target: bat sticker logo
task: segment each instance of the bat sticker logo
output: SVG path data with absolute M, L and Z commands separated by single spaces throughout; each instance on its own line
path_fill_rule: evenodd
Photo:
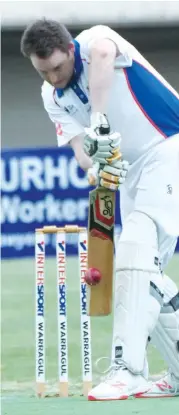
M 108 216 L 106 215 L 112 216 L 113 214 L 113 204 L 109 196 L 105 196 L 102 198 L 100 199 L 104 201 L 104 207 L 103 212 L 104 216 Z
M 103 193 L 102 197 L 101 195 L 100 197 L 98 193 L 95 202 L 94 213 L 95 211 L 95 221 L 96 221 L 103 227 L 110 229 L 113 227 L 114 223 L 114 206 L 112 198 L 110 196 L 106 195 Z

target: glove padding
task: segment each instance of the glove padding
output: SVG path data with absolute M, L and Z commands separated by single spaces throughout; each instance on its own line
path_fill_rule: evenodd
M 118 160 L 114 162 L 113 161 L 112 165 L 105 165 L 104 168 L 99 170 L 100 186 L 104 187 L 113 191 L 117 191 L 120 185 L 123 184 L 126 178 L 128 170 L 129 170 L 129 165 L 128 161 L 122 160 L 124 161 Z
M 120 158 L 121 154 L 120 153 L 120 147 L 121 137 L 119 133 L 117 132 L 111 133 L 107 135 L 99 135 L 91 128 L 86 128 L 85 131 L 87 135 L 84 138 L 84 150 L 87 155 L 91 157 L 94 162 L 98 162 L 103 165 L 108 163 L 110 159 L 114 161 L 116 157 Z
M 88 169 L 87 176 L 88 174 L 88 180 L 91 186 L 92 185 L 96 185 L 104 187 L 113 191 L 117 191 L 120 185 L 120 184 L 124 183 L 129 167 L 129 163 L 126 161 L 116 160 L 118 161 L 113 162 L 112 165 L 105 165 L 102 169 L 98 162 L 94 163 L 93 167 Z
M 96 113 L 91 113 L 91 127 L 85 129 L 86 135 L 84 138 L 84 150 L 86 154 L 92 158 L 94 162 L 98 162 L 103 165 L 108 163 L 108 161 L 119 159 L 121 156 L 119 148 L 120 147 L 121 137 L 118 132 L 110 132 L 110 128 L 108 120 L 106 114 Z

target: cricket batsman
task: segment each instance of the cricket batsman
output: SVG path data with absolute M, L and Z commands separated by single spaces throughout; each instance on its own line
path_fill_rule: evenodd
M 141 397 L 170 397 L 179 395 L 179 294 L 175 283 L 164 274 L 164 270 L 174 252 L 179 232 L 179 95 L 172 87 L 131 44 L 107 26 L 95 26 L 82 32 L 74 40 L 64 25 L 56 21 L 40 19 L 26 28 L 21 40 L 21 50 L 24 56 L 30 59 L 33 66 L 44 80 L 42 87 L 42 97 L 45 109 L 56 127 L 58 146 L 70 145 L 80 166 L 100 185 L 115 191 L 120 188 L 121 213 L 123 229 L 117 245 L 113 335 L 111 365 L 105 379 L 90 391 L 88 396 L 88 400 L 115 400 L 126 399 L 130 396 Z M 168 374 L 155 383 L 148 382 L 145 369 L 146 365 L 146 350 L 149 340 L 157 347 L 169 368 Z M 104 130 L 109 132 L 104 136 Z

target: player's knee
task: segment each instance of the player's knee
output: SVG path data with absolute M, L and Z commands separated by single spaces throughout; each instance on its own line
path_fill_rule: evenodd
M 142 272 L 144 278 L 150 278 L 150 294 L 155 297 L 161 305 L 163 301 L 163 281 L 160 270 L 160 266 L 158 245 L 157 230 L 154 222 L 146 215 L 139 212 L 133 212 L 129 216 L 124 224 L 124 228 L 121 237 L 120 237 L 116 251 L 116 270 L 118 274 L 123 270 L 131 270 L 130 276 L 133 278 L 134 272 Z
M 117 245 L 116 250 L 116 264 L 117 268 L 123 267 L 127 269 L 143 270 L 148 271 L 155 272 L 159 273 L 159 259 L 158 244 L 157 231 L 156 226 L 152 219 L 146 215 L 140 212 L 133 211 L 127 218 L 124 223 L 123 230 Z
M 178 291 L 177 285 L 176 284 L 170 277 L 165 274 L 163 274 L 164 288 L 164 303 L 168 303 L 171 299 L 177 295 Z M 178 296 L 178 310 L 179 308 L 179 294 Z

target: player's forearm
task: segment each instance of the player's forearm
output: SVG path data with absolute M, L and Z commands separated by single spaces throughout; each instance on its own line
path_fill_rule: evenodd
M 113 81 L 114 71 L 114 63 L 116 56 L 116 47 L 114 43 L 107 39 L 104 39 L 97 42 L 92 46 L 91 51 L 91 61 L 89 71 L 89 85 L 91 104 L 92 113 L 96 113 L 98 112 L 102 113 L 106 113 L 107 109 L 108 100 L 111 87 Z
M 79 165 L 82 169 L 86 171 L 87 170 L 92 167 L 93 164 L 91 158 L 87 155 L 86 155 L 84 151 L 81 151 L 81 152 L 75 155 L 77 161 Z
M 84 152 L 83 147 L 83 142 L 84 138 L 82 134 L 81 136 L 77 136 L 73 138 L 70 142 L 70 144 L 73 149 L 75 156 L 76 159 L 79 165 L 83 170 L 87 170 L 92 167 L 93 163 L 91 158 Z

